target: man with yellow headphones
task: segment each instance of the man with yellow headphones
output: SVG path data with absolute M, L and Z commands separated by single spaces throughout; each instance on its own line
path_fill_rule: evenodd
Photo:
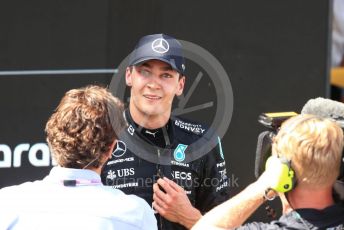
M 243 191 L 231 199 L 213 209 L 200 219 L 193 229 L 230 229 L 234 228 L 243 229 L 344 229 L 344 204 L 336 204 L 332 194 L 333 186 L 339 174 L 343 144 L 343 131 L 336 123 L 330 120 L 309 115 L 298 115 L 284 122 L 280 130 L 274 139 L 272 147 L 272 156 L 267 160 L 265 172 L 261 175 L 257 181 L 251 184 Z M 281 198 L 283 214 L 280 218 L 269 223 L 255 222 L 243 224 L 254 211 L 267 200 L 271 199 L 277 195 Z

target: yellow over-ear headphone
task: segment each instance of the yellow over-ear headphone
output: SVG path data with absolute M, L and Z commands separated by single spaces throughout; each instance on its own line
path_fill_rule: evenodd
M 291 167 L 291 163 L 288 159 L 278 157 L 273 155 L 268 158 L 266 162 L 265 168 L 270 171 L 273 178 L 271 178 L 271 189 L 272 189 L 278 192 L 287 192 L 291 190 L 294 186 L 294 182 L 295 180 L 294 175 L 294 171 Z

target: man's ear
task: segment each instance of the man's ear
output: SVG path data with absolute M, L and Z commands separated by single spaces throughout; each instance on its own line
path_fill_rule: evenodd
M 183 92 L 184 87 L 185 83 L 185 76 L 181 76 L 178 82 L 178 86 L 177 86 L 178 88 L 176 92 L 176 96 L 180 96 Z
M 126 75 L 125 73 L 126 81 L 126 85 L 128 86 L 132 86 L 132 71 L 134 67 L 127 67 L 126 70 Z

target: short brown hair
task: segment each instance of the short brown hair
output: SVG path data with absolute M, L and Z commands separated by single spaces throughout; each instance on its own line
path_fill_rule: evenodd
M 53 156 L 57 163 L 63 167 L 83 169 L 86 166 L 98 167 L 101 165 L 102 155 L 108 152 L 111 145 L 118 137 L 119 131 L 124 127 L 125 123 L 123 115 L 123 105 L 121 101 L 113 96 L 107 89 L 99 86 L 88 86 L 83 88 L 70 90 L 65 94 L 57 108 L 48 121 L 45 129 L 47 136 L 47 140 Z
M 274 140 L 273 149 L 273 153 L 291 160 L 291 164 L 296 174 L 297 182 L 298 184 L 302 184 L 312 188 L 332 186 L 338 176 L 340 168 L 341 158 L 343 147 L 343 132 L 339 125 L 329 119 L 321 118 L 311 115 L 298 115 L 284 122 L 280 130 Z

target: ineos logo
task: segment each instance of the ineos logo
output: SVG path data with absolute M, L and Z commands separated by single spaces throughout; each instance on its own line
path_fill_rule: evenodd
M 152 50 L 158 53 L 162 54 L 168 52 L 169 48 L 169 44 L 166 40 L 162 38 L 159 38 L 155 40 L 152 43 Z
M 186 173 L 186 172 L 177 171 L 173 171 L 172 174 L 173 178 L 175 179 L 190 180 L 192 179 L 192 175 L 191 172 Z
M 113 152 L 112 155 L 115 157 L 120 157 L 124 155 L 126 151 L 126 144 L 122 141 L 118 140 L 116 144 L 116 148 Z

